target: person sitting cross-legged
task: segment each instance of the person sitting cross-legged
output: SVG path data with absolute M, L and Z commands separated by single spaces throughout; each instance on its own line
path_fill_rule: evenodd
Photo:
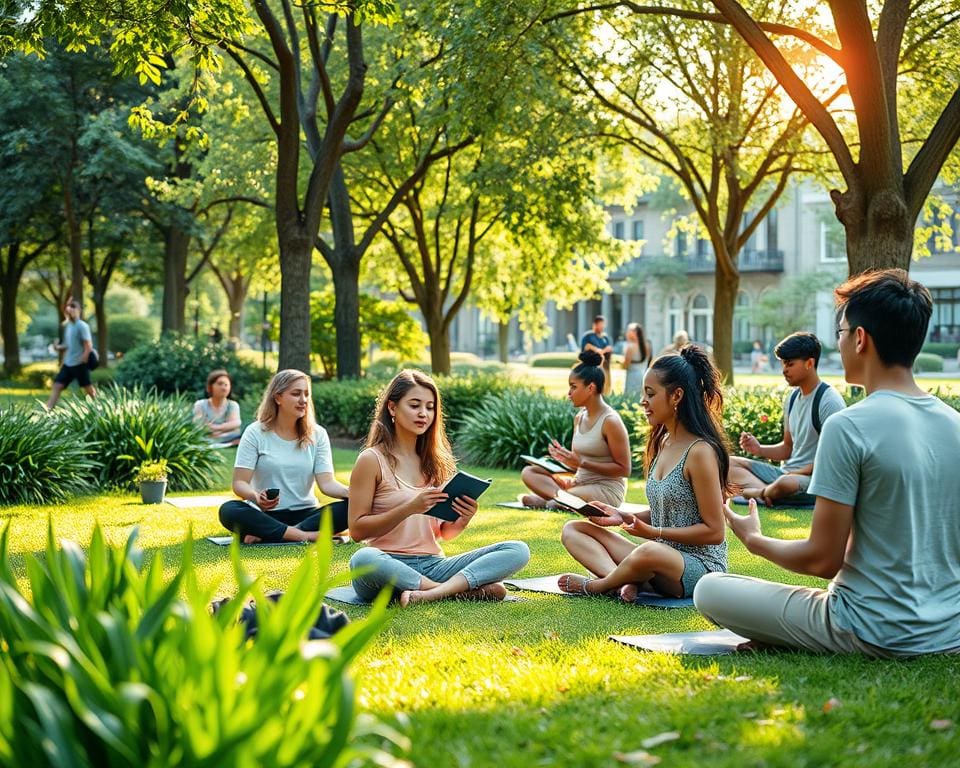
M 784 378 L 794 389 L 785 396 L 783 412 L 783 439 L 774 445 L 763 445 L 750 433 L 741 433 L 739 441 L 741 449 L 764 459 L 783 462 L 780 467 L 763 461 L 737 456 L 731 458 L 730 480 L 732 484 L 740 486 L 744 497 L 756 499 L 766 504 L 812 504 L 814 499 L 806 492 L 809 485 L 821 429 L 827 418 L 846 407 L 843 399 L 838 392 L 820 379 L 817 371 L 822 345 L 813 333 L 799 332 L 786 337 L 776 346 L 775 353 L 781 364 Z
M 825 653 L 860 653 L 874 657 L 901 657 L 960 652 L 960 474 L 955 467 L 960 451 L 960 414 L 920 388 L 913 379 L 912 366 L 925 340 L 933 305 L 929 291 L 902 270 L 884 270 L 855 276 L 836 289 L 838 345 L 847 382 L 864 387 L 867 398 L 834 415 L 825 423 L 809 490 L 817 499 L 808 536 L 787 541 L 763 535 L 755 501 L 744 516 L 725 508 L 727 523 L 749 552 L 791 571 L 832 580 L 826 589 L 780 584 L 733 574 L 707 574 L 694 590 L 695 606 L 706 618 L 758 644 L 802 649 Z

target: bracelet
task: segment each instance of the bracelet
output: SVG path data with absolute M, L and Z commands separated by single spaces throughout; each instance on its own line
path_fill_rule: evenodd
M 658 526 L 657 533 L 657 537 L 656 541 L 662 541 L 662 536 L 663 526 L 661 525 L 662 526 Z

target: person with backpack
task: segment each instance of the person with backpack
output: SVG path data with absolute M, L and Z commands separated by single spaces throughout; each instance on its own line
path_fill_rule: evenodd
M 742 488 L 741 494 L 748 499 L 755 499 L 767 505 L 813 504 L 814 499 L 807 492 L 811 477 L 822 425 L 830 415 L 843 409 L 845 404 L 840 394 L 820 378 L 817 371 L 822 346 L 814 333 L 798 332 L 785 337 L 775 348 L 775 355 L 780 360 L 785 381 L 794 389 L 786 395 L 783 410 L 783 439 L 774 445 L 763 445 L 750 433 L 741 433 L 739 440 L 741 449 L 766 461 L 737 456 L 731 457 L 730 482 Z M 781 461 L 779 468 L 770 462 Z

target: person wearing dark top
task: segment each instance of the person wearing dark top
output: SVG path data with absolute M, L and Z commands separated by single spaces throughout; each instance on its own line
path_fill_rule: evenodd
M 588 351 L 595 351 L 603 357 L 602 367 L 605 375 L 604 389 L 602 394 L 606 395 L 610 394 L 612 381 L 610 371 L 610 362 L 613 350 L 610 338 L 605 333 L 605 317 L 601 315 L 594 316 L 592 331 L 585 333 L 581 339 L 580 346 L 581 352 Z

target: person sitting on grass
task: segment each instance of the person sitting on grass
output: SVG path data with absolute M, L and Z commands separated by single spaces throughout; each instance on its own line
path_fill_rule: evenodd
M 826 589 L 779 584 L 738 575 L 712 574 L 700 581 L 694 594 L 695 605 L 708 620 L 748 638 L 753 646 L 771 645 L 827 653 L 860 653 L 876 658 L 960 652 L 960 474 L 955 467 L 960 453 L 960 415 L 936 397 L 919 389 L 911 368 L 923 344 L 932 311 L 931 293 L 902 270 L 883 270 L 852 277 L 836 289 L 838 346 L 847 382 L 865 388 L 867 398 L 830 417 L 820 439 L 810 492 L 817 497 L 809 533 L 804 539 L 782 540 L 763 535 L 755 501 L 744 516 L 726 508 L 727 523 L 749 551 L 787 570 L 832 580 Z
M 597 577 L 593 579 L 574 574 L 561 575 L 558 587 L 565 592 L 591 595 L 617 591 L 622 600 L 633 602 L 639 591 L 651 591 L 670 597 L 690 597 L 697 582 L 707 573 L 727 570 L 727 558 L 723 506 L 728 487 L 729 458 L 721 420 L 723 400 L 719 373 L 703 350 L 690 344 L 677 353 L 657 357 L 645 375 L 641 403 L 651 427 L 644 459 L 649 508 L 635 515 L 601 502 L 593 503 L 608 513 L 606 517 L 571 521 L 564 526 L 561 541 L 572 557 Z M 620 525 L 628 533 L 646 540 L 637 545 L 609 528 Z
M 507 595 L 502 580 L 526 565 L 530 556 L 528 545 L 520 541 L 506 541 L 446 558 L 438 540 L 450 540 L 462 534 L 477 512 L 477 501 L 462 495 L 451 502 L 460 518 L 451 522 L 427 514 L 432 507 L 447 498 L 441 487 L 457 470 L 445 431 L 440 395 L 432 378 L 418 371 L 405 370 L 398 373 L 380 394 L 364 451 L 358 456 L 350 481 L 349 529 L 354 539 L 368 544 L 353 555 L 350 563 L 351 571 L 359 571 L 352 582 L 362 600 L 372 601 L 384 587 L 391 584 L 398 593 L 401 607 L 453 597 L 483 600 L 501 600 Z
M 206 381 L 206 390 L 209 397 L 198 400 L 194 403 L 194 421 L 205 426 L 212 442 L 223 444 L 236 444 L 241 436 L 241 417 L 239 405 L 235 400 L 229 399 L 232 388 L 232 381 L 227 371 L 223 369 L 216 369 L 209 374 Z
M 731 457 L 731 483 L 741 487 L 743 496 L 748 499 L 754 498 L 768 505 L 813 504 L 813 497 L 806 493 L 814 467 L 814 459 L 823 423 L 832 415 L 845 407 L 844 400 L 838 392 L 820 379 L 817 371 L 822 345 L 813 333 L 799 332 L 788 336 L 777 345 L 774 352 L 781 363 L 784 378 L 793 389 L 785 396 L 783 410 L 783 439 L 774 445 L 763 445 L 750 433 L 741 433 L 739 441 L 741 449 L 764 459 L 783 462 L 780 468 L 769 463 L 738 456 Z
M 568 398 L 579 411 L 575 416 L 571 448 L 567 449 L 554 439 L 548 450 L 551 457 L 575 472 L 573 476 L 554 474 L 535 466 L 526 466 L 520 477 L 532 493 L 523 495 L 520 500 L 527 507 L 553 507 L 553 499 L 559 489 L 563 489 L 587 501 L 602 501 L 616 506 L 623 502 L 626 490 L 626 479 L 631 473 L 630 445 L 626 429 L 618 413 L 603 400 L 605 375 L 600 354 L 594 351 L 584 351 L 579 356 L 581 363 L 573 369 L 569 377 Z
M 219 518 L 224 527 L 239 534 L 243 543 L 294 541 L 315 541 L 319 532 L 321 512 L 313 488 L 314 482 L 324 494 L 332 498 L 347 499 L 350 490 L 336 480 L 329 438 L 324 428 L 316 424 L 309 377 L 299 370 L 287 369 L 279 372 L 273 377 L 258 408 L 256 420 L 244 430 L 236 455 L 232 489 L 241 500 L 228 501 L 219 509 Z M 334 515 L 333 532 L 341 532 L 347 528 L 346 511 Z

